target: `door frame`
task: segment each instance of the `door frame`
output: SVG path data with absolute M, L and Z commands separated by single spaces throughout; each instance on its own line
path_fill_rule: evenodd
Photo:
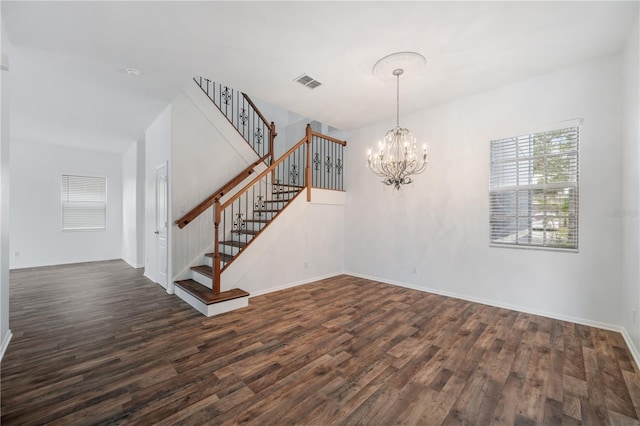
M 158 171 L 163 168 L 166 168 L 166 192 L 165 197 L 167 205 L 166 206 L 167 223 L 166 236 L 166 244 L 167 248 L 166 253 L 167 256 L 166 261 L 167 268 L 166 277 L 167 283 L 165 288 L 168 294 L 174 294 L 174 288 L 172 276 L 171 259 L 171 228 L 170 224 L 171 220 L 171 200 L 170 196 L 171 192 L 170 187 L 170 171 L 168 161 L 164 161 L 155 167 L 154 182 L 154 186 L 155 192 L 154 196 L 155 218 L 154 229 L 157 223 L 158 203 L 158 192 L 157 183 Z M 160 265 L 159 258 L 156 258 L 156 267 L 155 276 L 159 281 L 159 269 Z M 158 245 L 156 236 L 154 250 L 157 252 Z M 162 286 L 158 281 L 157 283 Z

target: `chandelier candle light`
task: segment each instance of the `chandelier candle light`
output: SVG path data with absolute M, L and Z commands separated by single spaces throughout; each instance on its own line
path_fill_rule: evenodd
M 379 142 L 377 151 L 373 154 L 371 150 L 368 151 L 368 166 L 374 174 L 383 178 L 383 183 L 389 186 L 393 185 L 398 191 L 402 185 L 413 183 L 412 175 L 416 175 L 425 171 L 428 163 L 427 158 L 427 148 L 424 144 L 422 154 L 418 153 L 416 139 L 408 129 L 399 127 L 399 79 L 406 69 L 395 66 L 403 65 L 415 68 L 415 66 L 424 66 L 425 60 L 423 56 L 413 52 L 400 52 L 386 57 L 377 62 L 373 69 L 374 75 L 379 75 L 386 68 L 393 67 L 392 75 L 396 77 L 397 95 L 396 99 L 397 103 L 396 127 L 388 131 L 383 140 Z

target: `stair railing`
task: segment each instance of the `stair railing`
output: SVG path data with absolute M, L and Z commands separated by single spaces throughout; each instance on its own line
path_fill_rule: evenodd
M 174 222 L 181 229 L 191 222 L 210 207 L 213 205 L 215 200 L 219 199 L 231 191 L 249 176 L 254 173 L 257 166 L 271 156 L 271 152 L 249 166 L 233 178 L 191 210 L 179 219 Z
M 306 187 L 307 201 L 311 201 L 311 187 L 343 190 L 342 163 L 344 158 L 343 149 L 347 143 L 314 131 L 307 125 L 305 136 L 282 156 L 226 201 L 222 204 L 218 196 L 214 202 L 214 238 L 213 279 L 213 293 L 220 293 L 220 274 L 243 252 L 269 224 L 275 215 L 281 213 Z M 312 167 L 312 151 L 331 158 L 326 159 L 323 169 Z M 228 244 L 236 252 L 231 259 L 226 258 L 222 267 L 220 244 Z M 250 224 L 263 223 L 264 226 L 251 227 Z M 331 162 L 331 167 L 325 166 Z
M 312 168 L 312 176 L 311 187 L 318 188 L 344 191 L 344 179 L 343 175 L 344 161 L 344 148 L 348 142 L 337 139 L 312 131 L 309 137 L 311 138 L 310 160 L 310 164 Z
M 274 216 L 278 214 L 306 187 L 307 180 L 304 171 L 306 161 L 307 137 L 305 136 L 281 157 L 256 177 L 233 196 L 222 204 L 218 198 L 214 204 L 214 247 L 213 270 L 213 292 L 219 292 L 221 272 L 225 269 L 237 258 L 238 254 L 248 247 L 267 226 Z M 219 247 L 223 244 L 229 245 L 235 253 L 232 259 L 225 261 L 224 268 L 221 263 L 221 251 Z M 259 231 L 251 232 L 255 224 L 262 225 L 257 227 Z
M 194 77 L 194 81 L 217 107 L 245 140 L 252 147 L 259 157 L 265 157 L 268 153 L 271 163 L 274 158 L 273 154 L 274 140 L 277 135 L 274 122 L 268 122 L 250 98 L 246 94 L 227 86 L 212 81 L 203 77 Z

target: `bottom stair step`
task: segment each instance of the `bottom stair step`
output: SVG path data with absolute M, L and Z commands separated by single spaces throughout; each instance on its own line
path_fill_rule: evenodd
M 240 289 L 233 289 L 216 294 L 213 293 L 211 289 L 204 286 L 190 279 L 174 282 L 177 285 L 204 303 L 208 305 L 222 302 L 235 299 L 249 296 L 249 293 Z

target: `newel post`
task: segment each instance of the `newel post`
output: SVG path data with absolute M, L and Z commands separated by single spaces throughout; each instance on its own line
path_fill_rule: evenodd
M 306 180 L 307 198 L 307 202 L 311 202 L 311 182 L 312 178 L 311 169 L 311 152 L 312 130 L 309 122 L 306 127 L 306 141 L 307 145 L 306 152 L 306 167 L 305 169 L 306 175 L 305 182 Z
M 277 136 L 276 127 L 275 123 L 272 121 L 270 125 L 270 133 L 269 144 L 270 156 L 271 160 L 270 164 L 273 164 L 273 162 L 275 158 L 274 152 L 275 138 Z
M 219 238 L 219 226 L 221 215 L 221 206 L 219 201 L 216 197 L 214 207 L 214 255 L 212 273 L 212 286 L 214 294 L 220 293 L 220 277 L 221 273 L 220 266 Z
M 275 144 L 275 137 L 277 136 L 276 127 L 275 123 L 272 121 L 270 125 L 270 136 L 269 140 L 270 160 L 269 165 L 272 166 L 275 160 L 274 148 Z M 272 170 L 271 175 L 271 182 L 273 183 L 275 179 L 275 170 Z

